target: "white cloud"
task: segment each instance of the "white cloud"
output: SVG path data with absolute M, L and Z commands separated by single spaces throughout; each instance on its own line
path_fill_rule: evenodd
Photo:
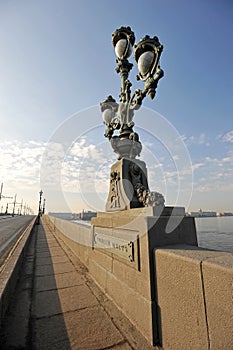
M 217 138 L 224 142 L 226 142 L 233 143 L 233 130 L 230 131 L 224 134 L 220 134 Z
M 110 146 L 106 147 L 102 143 L 98 145 L 88 141 L 86 138 L 81 138 L 67 150 L 62 144 L 56 143 L 47 144 L 43 142 L 34 141 L 22 142 L 16 140 L 12 142 L 1 142 L 0 173 L 0 182 L 4 182 L 4 187 L 10 195 L 17 193 L 29 191 L 34 191 L 37 201 L 37 193 L 40 189 L 41 173 L 41 163 L 43 158 L 44 182 L 49 189 L 56 190 L 59 186 L 65 196 L 69 193 L 80 194 L 85 197 L 94 192 L 97 196 L 108 192 L 109 186 L 109 175 L 112 164 L 116 162 L 116 156 L 113 152 Z M 185 191 L 192 185 L 190 182 L 192 172 L 194 172 L 194 191 L 207 193 L 208 192 L 220 191 L 229 193 L 232 189 L 233 157 L 233 152 L 229 152 L 222 155 L 222 157 L 207 157 L 198 159 L 198 161 L 189 167 L 181 167 L 179 174 L 177 165 L 181 157 L 172 157 L 168 154 L 157 158 L 150 152 L 145 152 L 146 157 L 141 159 L 146 161 L 148 171 L 149 185 L 150 189 L 158 191 L 164 194 L 167 200 L 166 203 L 172 204 L 173 198 L 180 191 Z M 202 136 L 199 141 L 202 142 L 206 138 Z
M 29 179 L 34 183 L 39 182 L 39 173 L 41 158 L 45 148 L 45 143 L 33 143 L 32 141 L 26 142 L 14 141 L 12 142 L 0 142 L 1 153 L 0 162 L 0 175 L 3 182 L 7 181 L 8 183 L 21 181 L 21 187 L 22 185 L 28 188 Z
M 203 166 L 204 166 L 204 163 L 200 162 L 201 163 L 196 163 L 192 165 L 192 169 L 194 170 L 198 169 Z
M 233 155 L 228 152 L 227 156 L 223 156 L 222 158 L 212 157 L 205 157 L 204 161 L 193 166 L 195 171 L 194 191 L 203 192 L 210 192 L 208 193 L 223 191 L 221 192 L 226 192 L 226 196 L 231 193 L 232 189 L 233 189 L 232 185 L 233 163 Z M 219 200 L 216 198 L 216 202 Z
M 211 146 L 210 145 L 210 140 L 208 136 L 203 133 L 199 134 L 201 135 L 195 136 L 191 135 L 191 136 L 182 135 L 181 138 L 184 141 L 187 146 L 194 145 L 203 145 L 207 147 Z
M 74 191 L 86 193 L 95 192 L 95 193 L 108 191 L 109 174 L 111 165 L 115 162 L 114 155 L 109 147 L 109 151 L 104 149 L 101 145 L 88 144 L 87 140 L 83 141 L 80 143 L 76 141 L 68 151 L 62 165 L 61 173 L 62 175 L 62 186 L 65 191 L 70 192 Z
M 40 170 L 41 160 L 46 144 L 42 142 L 29 141 L 25 142 L 15 140 L 11 142 L 10 141 L 0 142 L 1 153 L 0 162 L 0 182 L 4 182 L 3 195 L 13 197 L 17 194 L 17 202 L 19 203 L 23 198 L 24 206 L 26 201 L 32 209 L 37 213 L 38 205 L 37 198 L 40 187 Z M 5 198 L 1 202 L 1 206 L 5 207 L 8 202 L 9 205 L 9 211 L 13 211 L 13 200 Z

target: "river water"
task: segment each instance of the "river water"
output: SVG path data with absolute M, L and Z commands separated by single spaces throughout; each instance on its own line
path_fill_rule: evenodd
M 198 239 L 198 243 L 200 247 L 224 251 L 233 252 L 233 216 L 228 216 L 230 217 L 224 216 L 226 217 L 219 217 L 199 218 L 195 218 Z

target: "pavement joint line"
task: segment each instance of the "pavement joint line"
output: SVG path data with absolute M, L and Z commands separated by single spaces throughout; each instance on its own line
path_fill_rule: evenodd
M 60 275 L 64 274 L 59 272 L 58 273 L 44 274 L 35 274 L 36 277 L 51 276 Z M 72 270 L 68 271 L 66 272 L 68 273 L 75 272 Z
M 76 284 L 71 286 L 56 288 L 57 287 L 53 288 L 52 288 L 44 290 L 39 290 L 35 292 L 37 293 L 44 293 L 50 291 L 56 290 L 58 291 L 66 289 L 73 287 L 83 286 L 82 285 L 84 284 L 82 283 L 78 284 Z
M 120 341 L 119 342 L 114 344 L 107 347 L 102 348 L 102 347 L 97 350 L 110 350 L 115 348 L 122 345 L 127 344 L 128 344 L 132 350 L 134 350 L 130 344 L 127 342 L 129 341 L 122 339 L 124 340 Z
M 43 266 L 51 266 L 51 264 L 49 263 L 45 264 L 36 265 L 38 266 L 36 267 Z M 53 263 L 53 265 L 62 263 L 60 262 L 57 262 Z M 65 273 L 70 273 L 68 272 L 62 272 Z
M 71 313 L 80 312 L 80 311 L 94 309 L 100 307 L 99 305 L 95 305 L 91 306 L 88 306 L 80 308 L 75 309 L 73 310 L 69 310 L 56 313 L 54 313 L 50 315 L 42 316 L 38 317 L 32 316 L 33 320 L 39 320 L 44 319 L 51 318 L 55 316 L 63 315 Z
M 55 249 L 54 248 L 56 249 L 60 247 L 56 246 L 53 246 L 51 247 L 42 247 L 44 248 L 40 247 L 42 248 L 38 247 L 37 246 L 37 251 L 42 251 L 40 252 L 49 251 L 50 253 L 51 249 Z
M 51 254 L 47 253 L 49 254 L 47 256 L 41 255 L 38 256 L 40 257 L 51 257 Z M 63 256 L 59 254 L 57 255 L 53 254 L 55 255 L 52 255 L 52 257 L 54 257 Z
M 45 266 L 49 267 L 47 266 L 53 266 L 58 264 L 58 265 L 62 263 L 62 264 L 66 265 L 64 264 L 72 264 L 69 262 L 56 262 L 58 263 L 53 263 L 41 265 L 37 265 L 37 268 L 47 267 Z M 71 272 L 69 271 L 65 271 L 67 272 Z M 61 272 L 61 273 L 65 273 L 65 272 Z M 73 268 L 73 263 L 72 266 Z

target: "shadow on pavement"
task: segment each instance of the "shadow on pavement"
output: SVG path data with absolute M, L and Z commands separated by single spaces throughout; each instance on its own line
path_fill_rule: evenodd
M 54 237 L 47 237 L 43 225 L 35 225 L 30 240 L 30 244 L 21 268 L 16 288 L 11 300 L 9 308 L 4 319 L 0 335 L 0 350 L 21 349 L 31 350 L 34 349 L 59 349 L 64 348 L 68 350 L 71 349 L 59 295 L 59 291 L 57 285 L 53 259 L 61 260 L 62 252 L 57 243 Z

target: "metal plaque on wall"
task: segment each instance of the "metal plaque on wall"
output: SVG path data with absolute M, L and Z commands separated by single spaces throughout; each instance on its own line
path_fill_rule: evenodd
M 103 234 L 94 232 L 93 243 L 93 248 L 98 248 L 107 249 L 107 251 L 117 255 L 132 262 L 133 260 L 134 262 L 134 243 L 131 241 L 126 241 L 119 238 L 108 235 Z

